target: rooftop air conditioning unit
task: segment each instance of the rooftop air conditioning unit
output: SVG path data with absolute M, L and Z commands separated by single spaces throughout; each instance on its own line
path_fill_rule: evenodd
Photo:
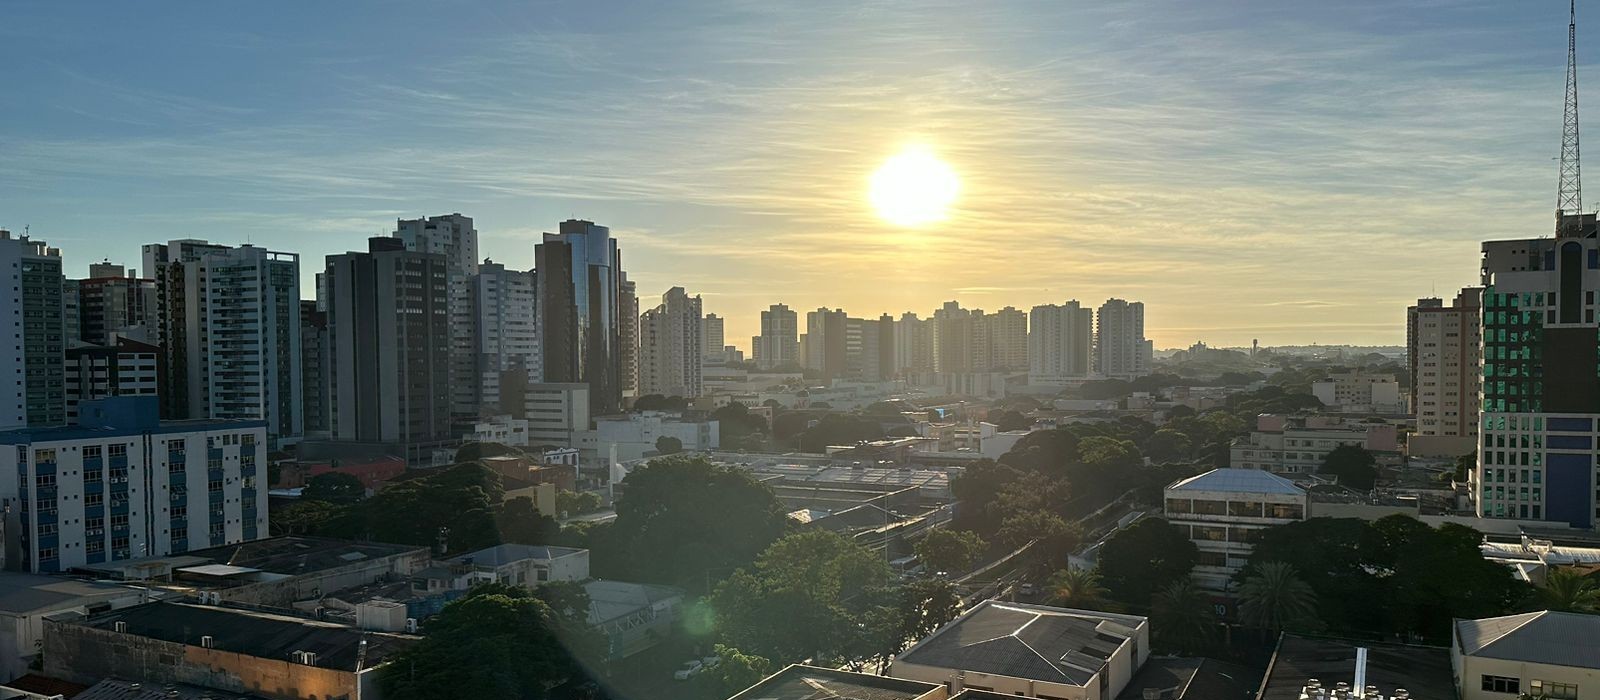
M 415 634 L 418 630 L 418 622 L 416 618 L 407 618 L 405 622 L 405 632 Z

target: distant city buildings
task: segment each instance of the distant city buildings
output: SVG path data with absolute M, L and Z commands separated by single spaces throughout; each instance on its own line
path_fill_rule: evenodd
M 799 356 L 799 338 L 797 314 L 784 304 L 775 304 L 760 314 L 760 325 L 761 333 L 753 338 L 753 358 L 761 369 L 770 369 L 787 365 L 798 365 L 801 360 Z
M 1445 453 L 1460 455 L 1473 451 L 1478 433 L 1478 398 L 1482 382 L 1482 354 L 1480 330 L 1482 288 L 1470 287 L 1461 290 L 1448 307 L 1438 298 L 1419 299 L 1407 312 L 1407 347 L 1408 369 L 1411 380 L 1410 409 L 1416 420 L 1416 434 L 1439 442 Z
M 450 362 L 449 376 L 452 414 L 457 424 L 469 423 L 478 416 L 482 385 L 477 363 L 480 358 L 476 350 L 475 314 L 472 305 L 473 278 L 479 272 L 478 235 L 472 218 L 454 213 L 447 215 L 397 221 L 393 237 L 403 242 L 405 249 L 412 252 L 437 254 L 443 257 L 447 273 L 447 310 L 450 344 L 449 352 Z
M 541 374 L 538 332 L 536 272 L 509 270 L 499 263 L 484 262 L 467 283 L 467 300 L 462 309 L 469 317 L 467 346 L 471 362 L 471 397 L 456 401 L 453 411 L 458 417 L 464 413 L 477 417 L 505 414 L 523 416 L 527 384 L 539 382 Z
M 145 396 L 155 399 L 159 392 L 159 371 L 161 351 L 160 347 L 120 337 L 112 345 L 96 345 L 78 342 L 70 344 L 65 354 L 65 392 L 67 423 L 77 424 L 79 416 L 78 406 L 85 401 L 116 396 Z
M 639 322 L 639 395 L 660 395 L 693 398 L 703 393 L 702 370 L 705 345 L 702 335 L 702 304 L 699 296 L 689 297 L 682 287 L 673 287 L 663 295 L 661 304 L 641 315 Z
M 1082 306 L 1075 300 L 1060 305 L 1043 305 L 1032 307 L 1028 334 L 1030 382 L 1036 384 L 1058 384 L 1070 379 L 1084 379 L 1089 377 L 1093 364 L 1094 333 L 1093 310 Z
M 630 304 L 623 297 L 625 282 L 619 247 L 607 228 L 588 221 L 568 220 L 561 222 L 558 234 L 546 233 L 535 249 L 543 377 L 544 382 L 587 384 L 590 388 L 590 409 L 597 415 L 621 410 L 626 365 L 630 364 L 631 347 L 625 348 L 623 338 L 630 333 L 622 314 Z
M 14 236 L 8 231 L 0 230 L 0 273 L 13 291 L 0 295 L 0 317 L 11 330 L 11 342 L 0 345 L 0 376 L 11 378 L 0 398 L 0 428 L 62 425 L 66 419 L 64 364 L 66 341 L 61 314 L 63 307 L 61 252 L 27 236 Z
M 1111 298 L 1098 308 L 1094 351 L 1096 373 L 1102 377 L 1128 379 L 1136 378 L 1150 373 L 1153 349 L 1144 332 L 1144 303 Z

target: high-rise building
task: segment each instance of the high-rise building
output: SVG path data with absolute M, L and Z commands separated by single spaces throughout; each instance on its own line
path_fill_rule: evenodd
M 431 450 L 451 440 L 450 343 L 448 263 L 442 254 L 408 251 L 396 238 L 372 238 L 367 251 L 328 256 L 325 269 L 330 344 L 333 349 L 330 374 L 331 432 L 335 440 L 399 445 L 412 463 L 424 462 Z
M 893 351 L 894 351 L 893 376 L 902 376 L 933 371 L 932 321 L 921 319 L 914 313 L 905 312 L 895 321 Z
M 185 266 L 197 263 L 205 254 L 229 250 L 227 246 L 194 239 L 181 239 L 162 244 L 147 244 L 142 247 L 143 270 L 155 281 L 157 298 L 154 343 L 163 348 L 162 385 L 159 392 L 161 418 L 166 419 L 187 419 L 191 417 L 189 378 L 189 301 L 191 297 L 186 287 Z
M 974 316 L 981 317 L 982 312 L 962 308 L 957 301 L 950 301 L 934 312 L 932 320 L 933 368 L 934 372 L 950 374 L 970 372 L 974 370 L 972 349 L 974 334 Z
M 1477 472 L 1474 485 L 1477 515 L 1485 517 L 1560 521 L 1582 529 L 1593 526 L 1597 515 L 1600 443 L 1600 323 L 1596 320 L 1597 296 L 1600 292 L 1600 241 L 1596 240 L 1595 214 L 1573 214 L 1562 219 L 1558 237 L 1484 242 L 1483 246 L 1481 327 L 1482 365 L 1480 432 Z
M 0 376 L 6 377 L 6 390 L 0 394 L 0 428 L 61 425 L 66 419 L 64 384 L 64 357 L 66 333 L 63 327 L 63 281 L 60 251 L 26 236 L 15 237 L 0 228 L 0 276 L 4 277 L 8 291 L 0 294 L 0 320 L 13 333 L 10 342 L 0 343 Z
M 7 550 L 19 549 L 15 566 L 37 573 L 63 572 L 84 565 L 177 554 L 191 550 L 235 544 L 267 536 L 266 427 L 261 421 L 158 421 L 155 396 L 123 396 L 82 402 L 79 427 L 0 430 L 0 498 L 7 513 Z
M 623 369 L 629 352 L 623 347 L 622 295 L 624 283 L 620 251 L 608 228 L 589 221 L 563 220 L 556 234 L 546 233 L 535 249 L 538 288 L 539 330 L 544 378 L 546 383 L 582 383 L 590 386 L 590 408 L 597 415 L 620 411 L 623 392 Z
M 761 334 L 753 338 L 752 352 L 759 367 L 768 369 L 800 362 L 798 335 L 798 314 L 783 304 L 774 304 L 767 310 L 761 312 L 760 321 Z
M 197 262 L 182 264 L 185 320 L 185 346 L 189 418 L 223 420 L 265 420 L 270 447 L 303 436 L 299 263 L 297 254 L 269 251 L 249 244 L 203 254 Z
M 471 277 L 479 272 L 478 235 L 472 218 L 456 213 L 446 215 L 398 221 L 393 236 L 404 242 L 407 251 L 438 254 L 445 258 L 449 290 L 451 411 L 458 425 L 470 425 L 480 413 L 477 403 L 479 387 L 474 348 L 474 317 L 471 305 Z
M 84 401 L 117 396 L 145 396 L 153 399 L 157 397 L 159 388 L 158 378 L 161 351 L 159 347 L 126 338 L 117 338 L 112 345 L 97 345 L 82 343 L 70 343 L 65 353 L 65 392 L 67 423 L 78 424 L 79 406 Z
M 1032 308 L 1028 335 L 1030 382 L 1044 384 L 1088 377 L 1091 371 L 1094 342 L 1093 310 L 1082 307 L 1076 299 L 1061 305 L 1040 305 Z
M 715 314 L 708 314 L 702 319 L 701 330 L 702 328 L 703 355 L 712 358 L 720 358 L 724 352 L 725 330 L 724 319 Z
M 984 316 L 984 335 L 977 341 L 987 347 L 987 363 L 977 368 L 984 371 L 1022 371 L 1028 368 L 1028 315 L 1019 310 L 1008 306 L 996 312 Z
M 832 310 L 822 307 L 806 314 L 806 368 L 819 372 L 822 383 L 827 385 L 834 379 L 844 376 L 847 366 L 848 339 L 847 316 L 843 310 Z
M 302 300 L 300 304 L 301 320 L 302 409 L 304 434 L 327 437 L 331 428 L 330 366 L 332 351 L 325 308 L 319 308 L 319 301 Z
M 1095 370 L 1098 375 L 1109 378 L 1131 379 L 1150 374 L 1152 347 L 1144 335 L 1144 303 L 1111 298 L 1099 307 L 1095 340 Z
M 864 319 L 847 317 L 845 329 L 845 376 L 855 380 L 872 382 L 885 380 L 892 376 L 894 359 L 894 347 L 893 318 L 883 314 L 878 318 Z
M 1481 384 L 1480 309 L 1482 288 L 1470 287 L 1461 290 L 1448 307 L 1438 298 L 1419 299 L 1407 312 L 1408 367 L 1411 379 L 1411 407 L 1418 435 L 1474 439 L 1477 434 L 1478 396 Z
M 665 293 L 661 304 L 641 315 L 639 323 L 640 335 L 640 395 L 680 396 L 687 398 L 699 397 L 703 393 L 702 366 L 705 345 L 702 330 L 702 302 L 699 296 L 689 297 L 682 287 L 673 287 Z
M 62 283 L 62 307 L 61 316 L 64 341 L 68 343 L 75 342 L 82 342 L 81 331 L 81 310 L 79 290 L 79 280 L 67 279 L 63 278 Z
M 475 393 L 473 402 L 481 416 L 506 415 L 522 418 L 527 384 L 538 382 L 541 375 L 537 329 L 537 276 L 535 272 L 508 270 L 500 263 L 485 262 L 471 281 L 469 294 L 472 319 Z
M 126 337 L 143 342 L 155 343 L 155 326 L 159 318 L 159 306 L 155 279 L 140 279 L 120 274 L 113 276 L 94 276 L 100 273 L 122 273 L 122 266 L 106 264 L 91 265 L 91 278 L 75 281 L 78 306 L 78 325 L 68 330 L 84 342 L 102 345 L 113 344 L 116 337 Z
M 619 311 L 619 327 L 618 331 L 620 364 L 620 387 L 624 396 L 633 397 L 638 396 L 640 367 L 639 360 L 640 333 L 639 326 L 640 310 L 635 282 L 627 279 L 626 273 L 622 272 L 618 299 Z

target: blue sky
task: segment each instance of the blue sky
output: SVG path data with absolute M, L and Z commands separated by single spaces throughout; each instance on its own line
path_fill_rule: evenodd
M 1401 341 L 1406 303 L 1475 282 L 1479 240 L 1550 233 L 1561 119 L 1565 2 L 1202 2 L 1195 0 L 987 2 L 604 2 L 68 3 L 0 2 L 0 225 L 63 247 L 71 275 L 103 257 L 137 266 L 139 244 L 189 236 L 301 253 L 307 280 L 325 255 L 358 248 L 401 218 L 458 211 L 476 217 L 485 256 L 529 268 L 537 234 L 572 216 L 611 225 L 646 301 L 680 284 L 728 320 L 729 341 L 747 345 L 759 309 L 780 300 L 795 308 L 842 307 L 857 315 L 930 311 L 947 298 L 984 309 L 1113 296 L 1143 300 L 1157 345 Z M 949 221 L 918 230 L 880 222 L 865 201 L 867 176 L 908 142 L 928 145 L 960 173 L 963 192 Z M 1581 77 L 1600 88 L 1586 36 L 1600 37 L 1600 6 L 1579 9 Z

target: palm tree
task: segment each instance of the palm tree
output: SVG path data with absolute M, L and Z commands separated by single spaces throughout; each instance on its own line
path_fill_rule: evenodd
M 1098 570 L 1093 568 L 1076 568 L 1070 566 L 1054 573 L 1049 579 L 1047 584 L 1052 594 L 1052 599 L 1055 604 L 1067 607 L 1080 608 L 1092 606 L 1103 606 L 1106 589 L 1101 585 Z
M 1557 568 L 1549 571 L 1544 583 L 1535 590 L 1535 598 L 1538 606 L 1543 609 L 1570 612 L 1600 612 L 1600 588 L 1593 579 L 1572 568 Z
M 1193 652 L 1207 649 L 1214 639 L 1217 625 L 1214 609 L 1201 590 L 1189 578 L 1185 577 L 1174 581 L 1155 595 L 1152 607 L 1152 628 L 1159 642 L 1185 652 Z
M 1280 632 L 1289 627 L 1306 627 L 1317 623 L 1315 591 L 1307 583 L 1299 578 L 1296 570 L 1292 565 L 1282 562 L 1266 562 L 1257 567 L 1255 574 L 1247 578 L 1240 590 L 1241 601 L 1239 612 L 1241 621 L 1248 625 L 1274 632 Z

